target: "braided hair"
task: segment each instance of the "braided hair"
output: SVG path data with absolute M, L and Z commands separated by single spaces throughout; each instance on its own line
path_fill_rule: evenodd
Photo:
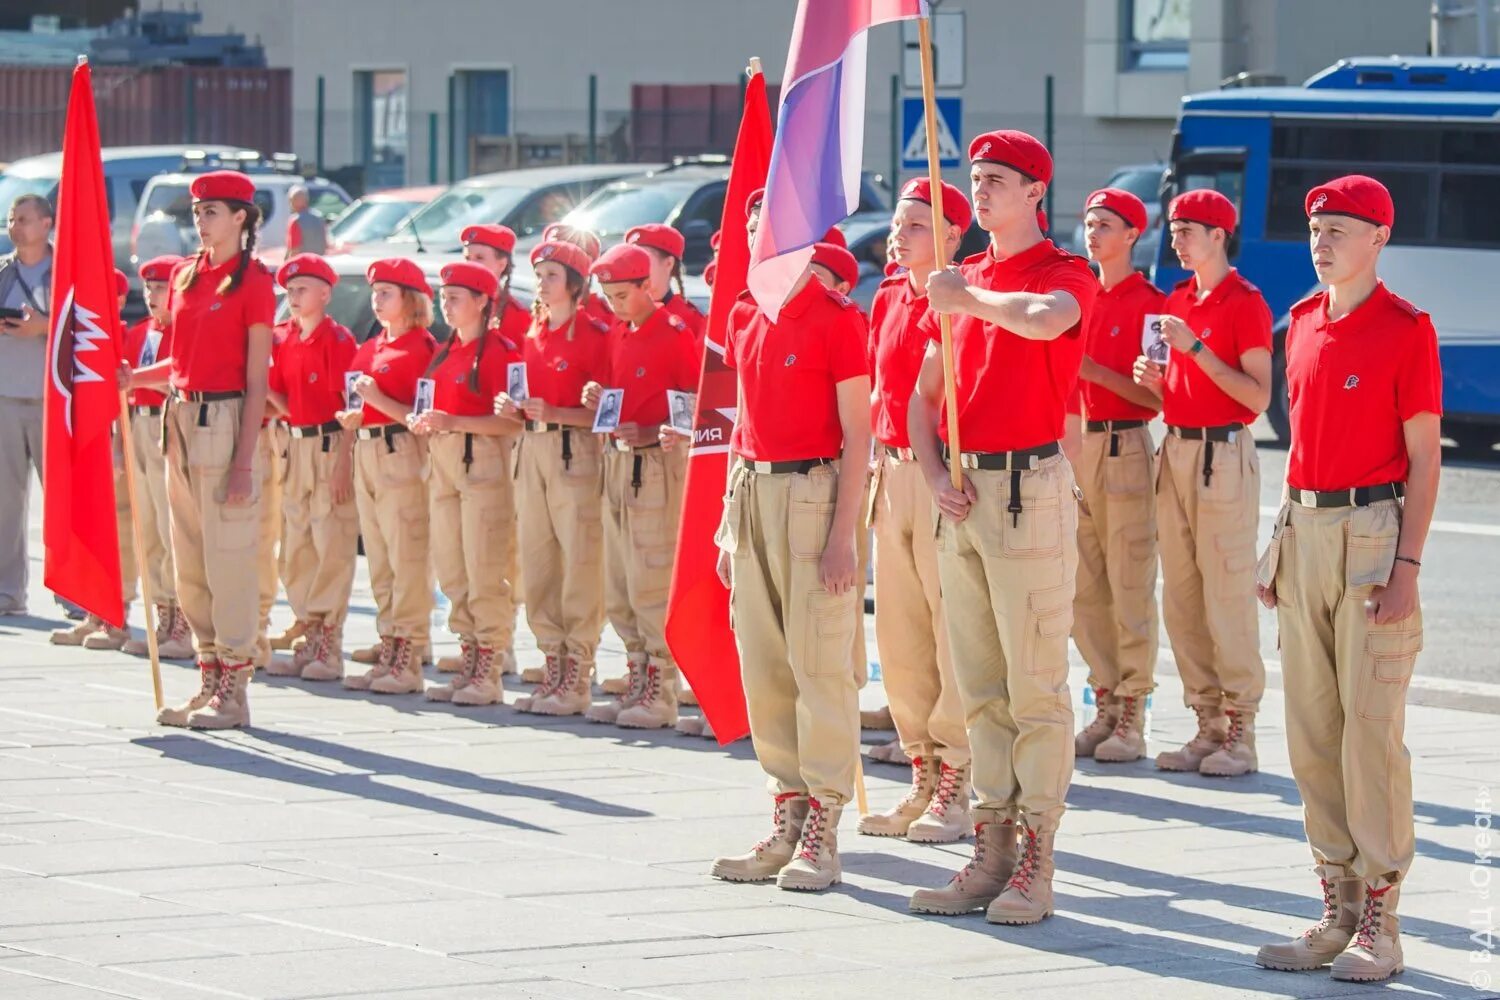
M 482 360 L 490 333 L 490 326 L 495 307 L 495 300 L 485 297 L 485 305 L 482 312 L 477 345 L 475 356 L 466 380 L 470 390 L 477 392 L 479 388 L 479 374 Z M 423 377 L 430 377 L 446 360 L 451 353 L 454 343 L 460 339 L 458 331 L 454 329 L 450 334 L 440 350 L 434 356 L 425 372 Z
M 240 234 L 241 248 L 237 264 L 233 272 L 225 277 L 216 290 L 219 295 L 228 295 L 238 289 L 253 259 L 259 231 L 260 210 L 254 203 L 235 200 L 223 200 L 223 204 L 232 212 L 245 211 L 245 217 Z M 176 288 L 179 292 L 184 292 L 191 288 L 197 277 L 199 268 L 204 265 L 208 257 L 208 248 L 200 248 L 190 264 L 178 277 Z

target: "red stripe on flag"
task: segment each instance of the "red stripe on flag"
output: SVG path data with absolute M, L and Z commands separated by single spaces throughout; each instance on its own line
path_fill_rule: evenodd
M 759 73 L 748 82 L 721 222 L 721 241 L 706 330 L 706 346 L 695 415 L 693 448 L 687 470 L 674 569 L 665 620 L 665 639 L 721 745 L 748 735 L 749 725 L 737 651 L 729 617 L 729 593 L 716 574 L 719 551 L 713 539 L 722 514 L 727 474 L 727 448 L 737 400 L 737 376 L 721 359 L 731 309 L 745 288 L 750 256 L 743 208 L 750 194 L 764 184 L 770 161 L 773 137 L 764 76 Z

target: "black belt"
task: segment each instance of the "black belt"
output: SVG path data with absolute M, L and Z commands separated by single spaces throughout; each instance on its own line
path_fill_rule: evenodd
M 777 475 L 796 474 L 806 474 L 821 466 L 833 466 L 838 460 L 830 458 L 820 458 L 818 459 L 772 462 L 741 460 L 744 467 L 749 471 L 759 474 Z
M 328 435 L 341 431 L 342 425 L 336 420 L 331 420 L 321 424 L 309 425 L 289 425 L 288 431 L 291 438 L 310 438 Z
M 1013 526 L 1018 525 L 1020 513 L 1024 510 L 1021 500 L 1021 479 L 1024 472 L 1038 470 L 1041 461 L 1059 454 L 1061 450 L 1057 441 L 1037 448 L 995 453 L 964 452 L 959 454 L 960 468 L 983 471 L 1006 471 L 1010 472 L 1009 497 L 1006 511 L 1012 515 Z M 945 459 L 951 461 L 951 453 L 945 448 Z
M 160 416 L 163 412 L 163 406 L 159 405 L 135 405 L 130 407 L 131 411 L 136 415 L 143 416 Z
M 627 453 L 657 448 L 661 447 L 659 441 L 644 445 L 636 446 L 630 445 L 618 438 L 612 438 L 613 447 L 620 452 Z
M 1231 424 L 1205 427 L 1190 427 L 1168 426 L 1168 432 L 1182 439 L 1204 441 L 1202 469 L 1204 488 L 1210 485 L 1212 475 L 1213 443 L 1229 443 L 1234 441 L 1239 433 L 1245 429 L 1245 424 L 1236 422 Z
M 909 448 L 901 448 L 893 446 L 885 445 L 884 450 L 888 456 L 898 461 L 907 462 L 915 461 L 915 455 L 913 449 Z
M 175 398 L 181 401 L 196 403 L 204 403 L 242 399 L 245 395 L 244 391 L 220 391 L 198 392 L 175 389 L 171 390 Z
M 524 429 L 529 432 L 548 432 L 568 429 L 566 424 L 554 423 L 526 420 L 524 423 Z
M 408 432 L 408 428 L 402 424 L 391 423 L 372 427 L 362 427 L 356 430 L 357 438 L 366 440 L 381 438 L 385 440 L 388 452 L 394 452 L 394 439 L 396 435 Z
M 1395 482 L 1339 491 L 1315 491 L 1289 488 L 1288 495 L 1292 502 L 1305 507 L 1320 508 L 1363 507 L 1378 502 L 1404 498 L 1404 483 Z
M 1086 431 L 1093 432 L 1115 431 L 1139 428 L 1147 425 L 1145 420 L 1137 419 L 1133 420 L 1122 420 L 1086 421 Z

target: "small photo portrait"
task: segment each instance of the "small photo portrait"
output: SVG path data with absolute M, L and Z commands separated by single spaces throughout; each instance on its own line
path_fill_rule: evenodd
M 692 434 L 696 409 L 696 394 L 677 390 L 667 390 L 669 404 L 670 424 L 676 430 L 686 435 Z
M 355 390 L 354 385 L 363 373 L 356 371 L 345 371 L 344 379 L 345 408 L 350 411 L 361 410 L 364 404 L 363 398 Z
M 413 416 L 433 410 L 435 385 L 434 380 L 430 378 L 419 378 L 416 383 L 416 388 L 412 411 Z
M 603 389 L 592 430 L 596 433 L 611 433 L 619 427 L 624 390 L 619 388 Z
M 1164 366 L 1168 364 L 1170 356 L 1170 348 L 1162 332 L 1161 314 L 1148 314 L 1143 317 L 1142 338 L 1142 354 L 1151 361 Z
M 518 404 L 525 402 L 529 398 L 527 372 L 526 362 L 510 362 L 507 367 L 507 394 L 511 400 Z

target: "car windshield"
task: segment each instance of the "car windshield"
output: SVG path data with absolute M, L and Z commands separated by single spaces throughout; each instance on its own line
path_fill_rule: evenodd
M 1121 171 L 1111 178 L 1108 186 L 1122 189 L 1137 196 L 1149 205 L 1158 200 L 1163 168 L 1145 168 Z
M 330 227 L 330 236 L 335 240 L 351 243 L 356 243 L 382 239 L 392 235 L 402 220 L 423 204 L 418 201 L 361 201 L 342 214 Z
M 522 202 L 531 191 L 527 187 L 458 186 L 445 192 L 411 217 L 410 224 L 392 235 L 393 240 L 413 242 L 412 228 L 416 229 L 424 243 L 457 244 L 461 230 L 468 225 L 484 223 L 502 223 Z
M 618 236 L 635 226 L 653 223 L 666 223 L 673 209 L 696 188 L 697 184 L 682 183 L 678 184 L 652 184 L 644 186 L 609 186 L 598 191 L 562 220 L 567 224 L 587 229 L 603 237 Z
M 0 210 L 7 210 L 16 198 L 28 194 L 40 194 L 51 198 L 57 186 L 58 182 L 56 178 L 41 176 L 22 176 L 15 174 L 0 174 Z

